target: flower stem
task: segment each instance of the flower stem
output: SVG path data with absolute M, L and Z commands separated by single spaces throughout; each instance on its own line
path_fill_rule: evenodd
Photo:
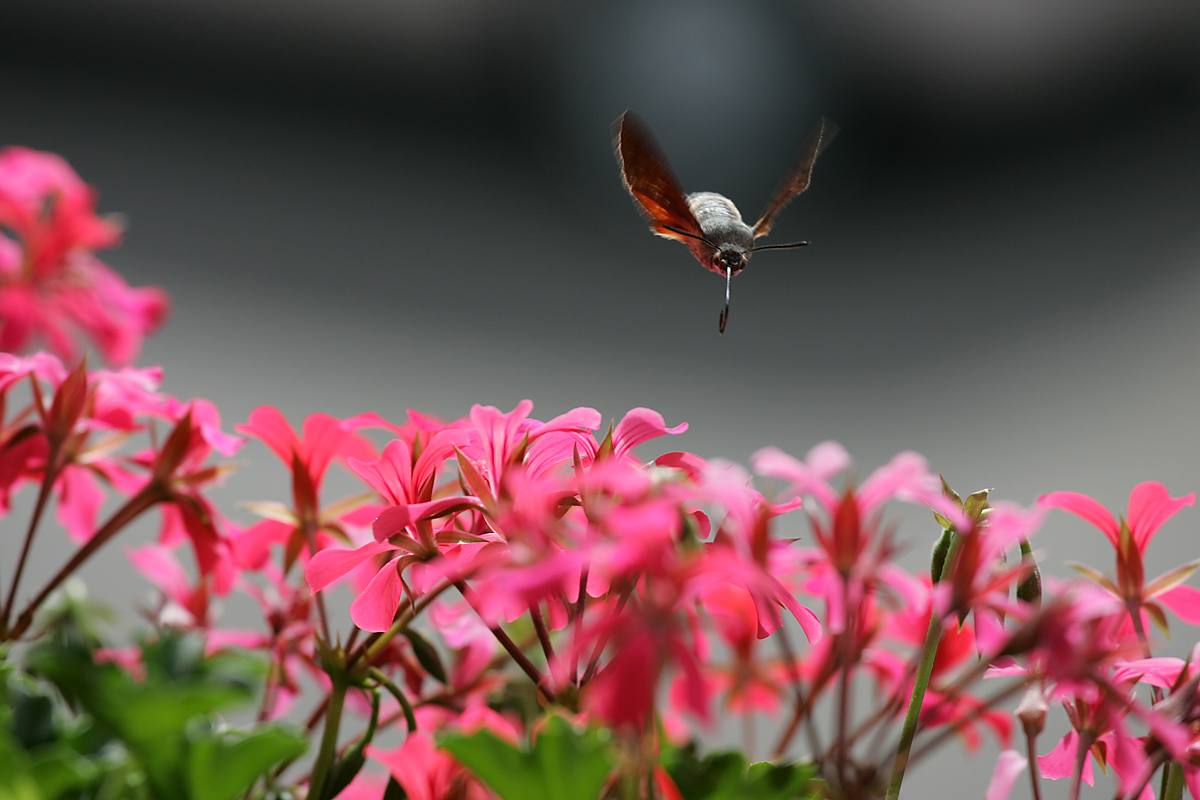
M 931 596 L 931 617 L 927 634 L 918 665 L 911 700 L 904 720 L 899 743 L 893 765 L 893 769 L 886 796 L 887 800 L 897 800 L 907 766 L 912 745 L 916 732 L 925 693 L 929 683 L 942 629 L 942 621 Z
M 1031 779 L 1033 800 L 1042 800 L 1039 777 L 1040 771 L 1037 760 L 1036 744 L 1036 740 L 1035 736 L 1029 735 L 1028 728 L 1026 731 L 1027 755 Z
M 334 678 L 325 715 L 325 726 L 320 749 L 309 782 L 309 797 L 315 800 L 321 800 L 336 754 L 339 726 L 348 685 L 339 677 Z
M 8 626 L 14 606 L 19 583 L 22 576 L 24 567 L 43 513 L 58 475 L 57 463 L 58 459 L 58 447 L 52 447 L 47 459 L 39 492 L 15 570 L 9 592 L 0 617 L 0 632 L 7 632 Z
M 1073 800 L 1078 800 L 1081 788 L 1081 777 L 1089 755 L 1090 748 L 1095 742 L 1096 736 L 1093 732 L 1086 730 L 1078 731 L 1078 740 L 1074 764 L 1072 771 L 1069 798 Z
M 1181 766 L 1178 762 L 1172 761 L 1167 768 L 1167 778 L 1166 787 L 1161 796 L 1165 800 L 1182 800 L 1184 783 Z
M 803 720 L 808 735 L 811 751 L 815 754 L 821 752 L 820 738 L 811 714 L 810 701 L 806 696 L 801 678 L 797 661 L 787 636 L 785 627 L 781 627 L 775 635 L 792 681 L 795 696 L 793 715 L 775 747 L 772 760 L 778 760 L 783 758 L 785 751 L 799 726 Z
M 365 658 L 368 664 L 398 635 L 411 623 L 413 619 L 442 593 L 456 584 L 448 580 L 424 595 L 401 614 L 387 631 L 369 639 L 353 654 L 347 660 L 347 669 L 351 669 L 361 660 Z
M 31 624 L 35 612 L 52 592 L 113 536 L 148 509 L 170 498 L 169 490 L 156 479 L 152 480 L 124 504 L 95 534 L 55 575 L 21 613 L 13 629 L 7 632 L 6 639 L 11 641 L 19 637 Z
M 554 650 L 546 624 L 540 608 L 537 604 L 530 604 L 530 614 L 540 643 L 547 660 L 548 664 L 554 660 Z
M 401 707 L 406 721 L 408 732 L 413 733 L 418 729 L 414 710 L 410 702 L 400 689 L 381 671 L 377 668 L 372 667 L 369 672 L 370 677 L 385 688 L 397 700 Z
M 310 554 L 314 554 L 318 552 L 316 541 L 316 524 L 310 515 L 303 513 L 300 509 L 300 504 L 297 500 L 296 516 L 301 520 L 301 530 L 305 540 L 308 545 Z M 321 632 L 325 642 L 331 644 L 329 623 L 322 590 L 312 593 L 318 613 Z

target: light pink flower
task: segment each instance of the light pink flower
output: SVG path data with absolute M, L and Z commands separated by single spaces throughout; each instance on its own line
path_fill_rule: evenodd
M 1006 800 L 1016 780 L 1028 765 L 1028 759 L 1014 750 L 1004 750 L 999 755 L 993 775 L 985 792 L 985 800 Z
M 9 231 L 15 239 L 0 233 L 0 351 L 24 350 L 34 339 L 41 339 L 67 361 L 76 361 L 80 352 L 74 334 L 87 334 L 107 361 L 120 367 L 136 359 L 143 338 L 158 329 L 168 313 L 169 303 L 166 293 L 155 287 L 133 288 L 92 254 L 92 250 L 113 246 L 120 240 L 120 229 L 112 222 L 95 216 L 95 195 L 59 156 L 12 146 L 0 152 L 0 228 Z

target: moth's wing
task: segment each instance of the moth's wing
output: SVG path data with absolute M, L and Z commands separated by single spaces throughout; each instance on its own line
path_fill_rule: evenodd
M 689 237 L 669 229 L 674 228 L 692 236 L 703 239 L 703 233 L 687 204 L 685 195 L 664 154 L 643 119 L 632 111 L 626 111 L 615 124 L 615 148 L 625 185 L 649 221 L 651 228 L 656 234 L 686 242 Z
M 755 238 L 764 236 L 768 233 L 773 223 L 774 218 L 787 204 L 808 187 L 813 166 L 818 156 L 835 137 L 838 131 L 838 127 L 823 117 L 818 122 L 766 208 L 762 216 L 755 224 L 753 229 Z

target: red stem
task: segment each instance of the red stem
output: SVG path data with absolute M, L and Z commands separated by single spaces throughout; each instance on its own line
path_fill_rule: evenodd
M 15 602 L 15 598 L 29 552 L 43 513 L 60 470 L 57 466 L 60 448 L 52 443 L 43 472 L 43 478 L 35 506 L 18 561 L 0 621 L 0 631 L 7 631 Z
M 113 536 L 142 513 L 157 504 L 170 498 L 170 493 L 158 480 L 153 479 L 123 505 L 96 533 L 54 576 L 21 613 L 14 628 L 5 637 L 10 641 L 17 639 L 31 624 L 35 612 L 52 592 Z

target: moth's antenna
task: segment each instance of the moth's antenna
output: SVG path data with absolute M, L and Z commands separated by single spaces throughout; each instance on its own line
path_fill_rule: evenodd
M 727 283 L 726 288 L 725 307 L 719 318 L 719 333 L 724 334 L 729 315 L 730 290 L 731 270 L 728 266 L 726 270 Z
M 705 238 L 668 225 L 663 225 L 662 227 L 680 235 L 701 241 L 716 249 L 716 245 Z
M 806 241 L 795 242 L 795 243 L 760 246 L 752 248 L 752 252 L 755 252 L 763 250 L 782 249 L 790 249 L 805 246 L 810 243 Z

